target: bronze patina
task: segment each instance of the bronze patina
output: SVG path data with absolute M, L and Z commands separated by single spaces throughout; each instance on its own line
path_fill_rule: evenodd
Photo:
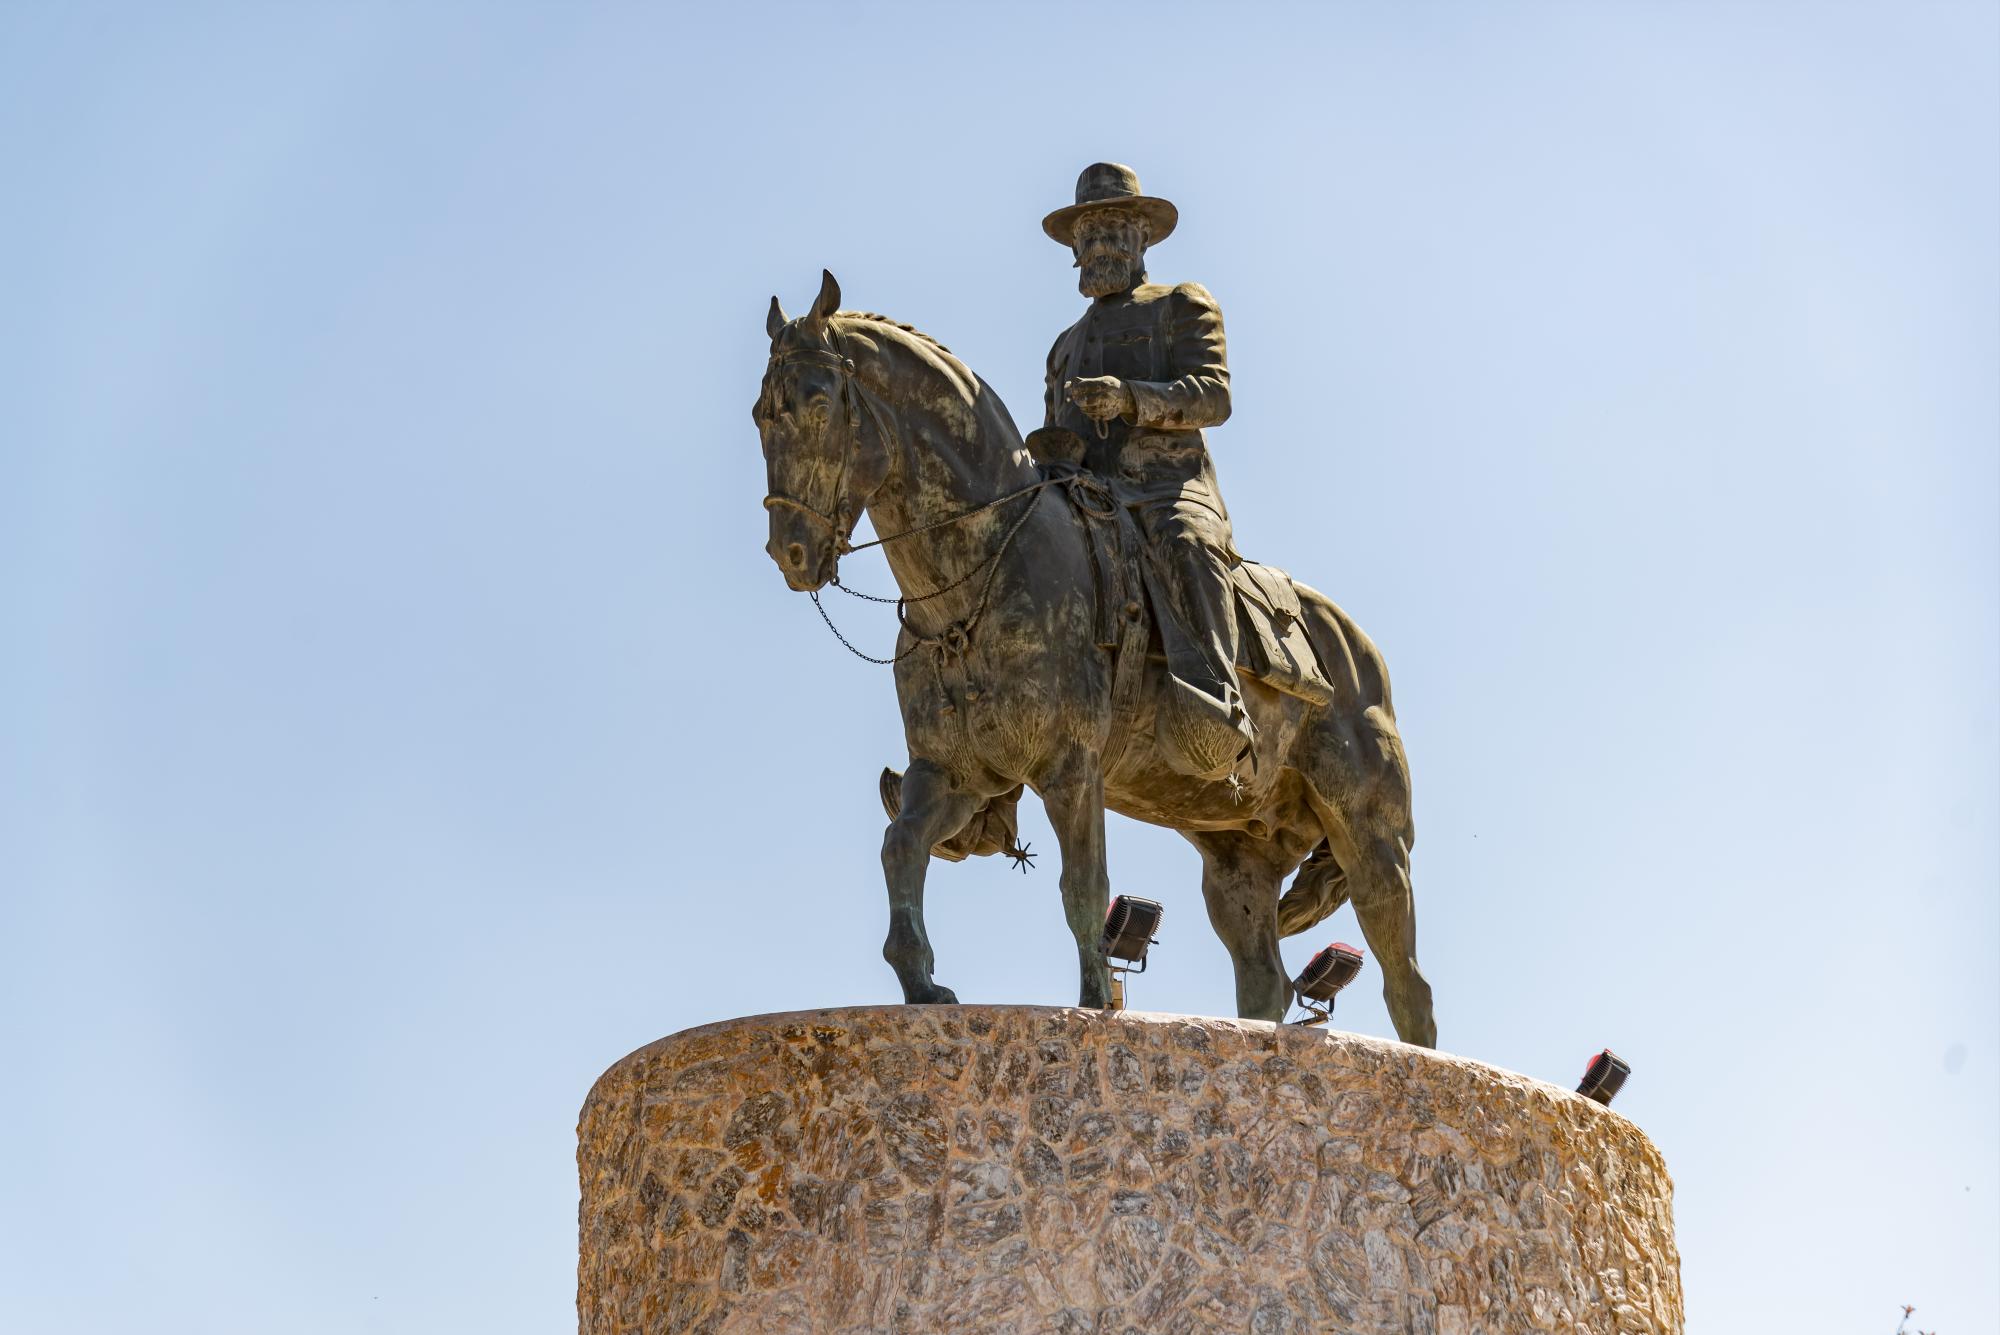
M 1076 204 L 1049 214 L 1043 230 L 1075 252 L 1080 291 L 1092 300 L 1082 316 L 1056 339 L 1046 362 L 1044 426 L 1069 430 L 1085 441 L 1084 467 L 1108 480 L 1137 521 L 1174 614 L 1162 627 L 1186 633 L 1168 647 L 1170 687 L 1194 746 L 1173 749 L 1167 759 L 1183 772 L 1217 778 L 1248 758 L 1255 731 L 1243 707 L 1236 677 L 1237 636 L 1230 570 L 1237 563 L 1228 516 L 1202 429 L 1226 422 L 1232 408 L 1220 306 L 1198 282 L 1170 286 L 1146 282 L 1145 249 L 1175 227 L 1178 213 L 1169 202 L 1142 195 L 1136 174 L 1121 165 L 1100 163 L 1087 167 L 1077 182 Z
M 843 309 L 830 272 L 806 315 L 789 320 L 774 297 L 767 322 L 772 351 L 754 412 L 768 466 L 769 552 L 794 590 L 838 588 L 841 555 L 880 544 L 901 593 L 893 667 L 910 759 L 906 774 L 884 773 L 883 801 L 891 816 L 881 852 L 891 911 L 885 953 L 910 1004 L 957 1000 L 935 977 L 922 905 L 929 858 L 1016 853 L 1014 806 L 1025 786 L 1040 795 L 1061 848 L 1061 897 L 1078 952 L 1081 1006 L 1105 1007 L 1111 978 L 1097 945 L 1110 897 L 1103 825 L 1107 809 L 1181 832 L 1200 852 L 1210 921 L 1232 956 L 1240 1016 L 1281 1020 L 1291 999 L 1277 943 L 1352 902 L 1384 980 L 1384 996 L 1400 1038 L 1435 1045 L 1430 987 L 1418 967 L 1408 852 L 1413 839 L 1409 779 L 1381 654 L 1324 595 L 1237 554 L 1203 431 L 1229 416 L 1228 376 L 1219 306 L 1200 285 L 1148 283 L 1144 252 L 1177 224 L 1174 206 L 1144 194 L 1129 167 L 1095 163 L 1079 179 L 1075 203 L 1045 218 L 1044 230 L 1072 248 L 1090 306 L 1048 355 L 1044 427 L 1024 440 L 996 393 L 936 340 L 886 317 Z M 864 510 L 880 537 L 857 548 L 849 539 Z

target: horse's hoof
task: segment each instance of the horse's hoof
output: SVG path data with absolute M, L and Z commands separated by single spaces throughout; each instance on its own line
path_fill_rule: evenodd
M 959 1005 L 958 999 L 953 991 L 947 987 L 933 984 L 914 991 L 906 998 L 907 1004 L 932 1005 Z

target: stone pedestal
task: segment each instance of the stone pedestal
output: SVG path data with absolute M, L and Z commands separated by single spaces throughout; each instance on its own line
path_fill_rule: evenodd
M 1666 1168 L 1652 1143 L 1623 1117 L 1559 1088 L 1475 1063 L 1376 1039 L 1235 1020 L 1015 1006 L 887 1007 L 802 1012 L 726 1021 L 661 1040 L 616 1063 L 592 1089 L 581 1115 L 579 1315 L 583 1335 L 662 1335 L 666 1332 L 1381 1332 L 1470 1335 L 1474 1332 L 1682 1332 L 1681 1295 Z

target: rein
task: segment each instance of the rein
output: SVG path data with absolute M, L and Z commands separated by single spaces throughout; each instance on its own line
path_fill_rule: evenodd
M 894 665 L 927 645 L 962 658 L 969 651 L 972 632 L 988 610 L 1003 557 L 1036 508 L 1031 501 L 1010 526 L 994 552 L 951 583 L 918 597 L 887 598 L 855 591 L 840 583 L 836 572 L 830 583 L 849 595 L 870 602 L 896 605 L 899 626 L 913 637 L 909 646 L 887 658 L 872 656 L 857 648 L 836 626 L 814 589 L 809 595 L 829 630 L 853 654 L 875 665 Z M 909 604 L 929 601 L 964 585 L 983 569 L 988 573 L 972 615 L 934 636 L 921 635 L 910 627 L 904 610 Z M 969 511 L 851 549 L 882 545 L 948 526 L 1024 496 L 1036 496 L 1049 486 L 1074 486 L 1083 481 L 1095 482 L 1080 474 L 1046 478 Z
M 1102 484 L 1081 470 L 1050 476 L 964 511 L 854 546 L 850 541 L 852 526 L 840 523 L 841 492 L 860 439 L 858 402 L 875 420 L 878 433 L 886 442 L 888 433 L 873 405 L 858 394 L 854 361 L 834 349 L 805 349 L 777 355 L 775 365 L 797 360 L 818 360 L 841 373 L 843 404 L 846 410 L 848 437 L 835 483 L 831 514 L 780 492 L 767 493 L 762 503 L 767 510 L 780 507 L 797 510 L 824 525 L 835 540 L 836 568 L 829 584 L 857 599 L 896 607 L 899 626 L 913 637 L 910 645 L 888 658 L 874 657 L 857 648 L 836 626 L 814 589 L 809 596 L 830 631 L 852 654 L 876 665 L 895 665 L 922 647 L 931 646 L 961 657 L 969 650 L 971 634 L 989 608 L 1001 561 L 1035 509 L 1033 502 L 1024 508 L 992 553 L 952 582 L 922 595 L 888 598 L 856 591 L 839 582 L 838 557 L 891 544 L 947 528 L 1053 486 L 1103 493 Z M 988 573 L 972 615 L 933 636 L 920 635 L 909 626 L 904 610 L 910 605 L 931 601 L 963 586 L 983 570 Z M 1092 496 L 1093 504 L 1110 505 L 1109 495 Z

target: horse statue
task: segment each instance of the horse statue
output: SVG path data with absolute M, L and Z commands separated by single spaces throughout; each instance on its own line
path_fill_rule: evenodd
M 1284 577 L 1324 690 L 1282 690 L 1245 671 L 1242 691 L 1258 738 L 1246 775 L 1194 778 L 1172 761 L 1160 640 L 1142 596 L 1107 604 L 1116 589 L 1089 529 L 1118 509 L 1105 482 L 1071 466 L 1039 464 L 997 394 L 934 339 L 883 316 L 840 309 L 840 288 L 829 272 L 808 314 L 789 320 L 774 296 L 766 324 L 772 348 L 754 412 L 768 469 L 769 553 L 792 589 L 813 594 L 838 583 L 838 564 L 865 509 L 902 594 L 893 670 L 910 758 L 881 848 L 890 909 L 885 952 L 909 1004 L 957 1002 L 937 980 L 923 914 L 929 858 L 998 848 L 967 837 L 985 815 L 1011 807 L 1023 786 L 1040 796 L 1059 843 L 1063 908 L 1078 951 L 1081 1007 L 1106 1008 L 1111 996 L 1110 966 L 1098 948 L 1110 898 L 1105 839 L 1105 809 L 1178 831 L 1200 851 L 1209 920 L 1232 957 L 1239 1016 L 1281 1022 L 1293 999 L 1278 944 L 1351 902 L 1383 975 L 1383 995 L 1401 1040 L 1435 1047 L 1431 991 L 1418 966 L 1409 854 L 1413 834 L 1408 766 L 1394 719 L 1385 665 L 1374 644 L 1327 598 Z

